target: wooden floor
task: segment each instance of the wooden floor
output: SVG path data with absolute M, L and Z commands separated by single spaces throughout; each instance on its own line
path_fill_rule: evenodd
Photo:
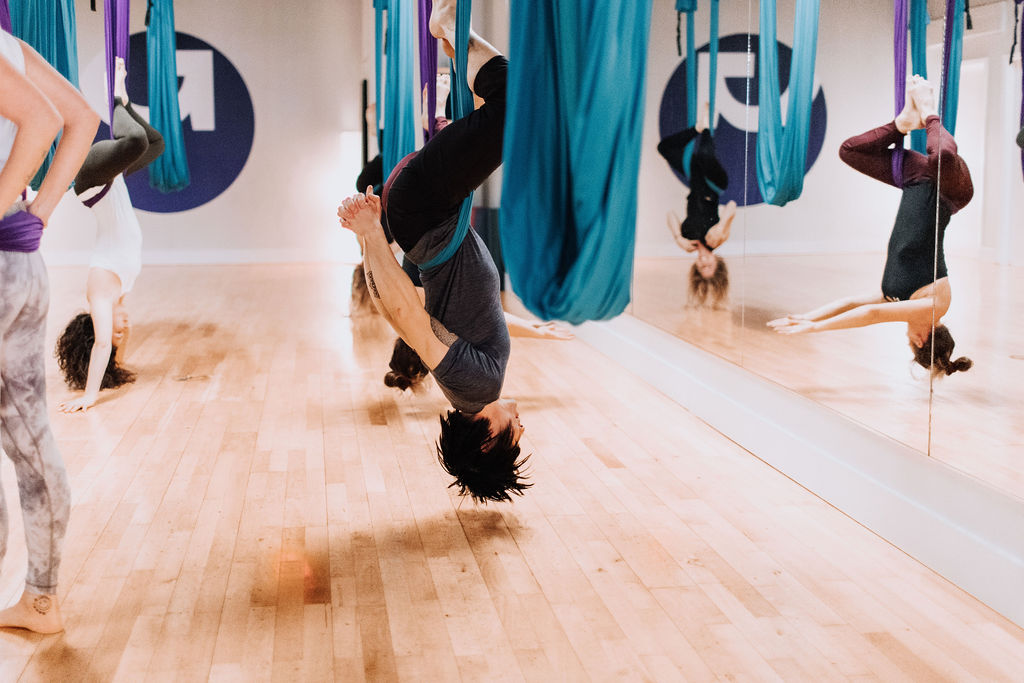
M 346 318 L 348 269 L 315 266 L 146 268 L 131 302 L 137 329 L 129 360 L 139 372 L 138 384 L 109 394 L 89 414 L 51 416 L 75 492 L 59 588 L 68 630 L 57 637 L 0 630 L 0 681 L 387 680 L 426 681 L 483 680 L 742 680 L 1019 681 L 1024 667 L 1024 632 L 762 463 L 580 342 L 515 341 L 506 390 L 519 398 L 535 487 L 514 504 L 479 507 L 454 496 L 431 451 L 442 401 L 436 388 L 421 396 L 398 395 L 380 382 L 391 336 L 376 322 Z M 54 269 L 50 338 L 80 303 L 84 269 Z M 20 592 L 25 560 L 16 507 L 11 505 L 13 534 L 0 585 L 5 605 Z M 13 473 L 6 464 L 2 473 L 9 503 L 15 500 Z M 51 375 L 51 405 L 69 395 Z
M 787 313 L 807 311 L 838 297 L 869 290 L 880 277 L 884 254 L 811 255 L 738 257 L 729 259 L 733 305 L 725 311 L 701 311 L 685 308 L 686 277 L 690 260 L 642 259 L 637 262 L 634 290 L 634 315 L 801 394 L 1015 496 L 1024 498 L 1024 422 L 1021 418 L 1024 389 L 1024 268 L 1003 266 L 953 256 L 947 258 L 953 290 L 953 305 L 944 320 L 956 339 L 955 356 L 967 355 L 975 361 L 972 370 L 935 381 L 933 402 L 930 407 L 928 373 L 912 363 L 904 323 L 894 323 L 858 329 L 799 336 L 782 336 L 771 331 L 764 323 Z M 932 427 L 929 444 L 929 416 Z

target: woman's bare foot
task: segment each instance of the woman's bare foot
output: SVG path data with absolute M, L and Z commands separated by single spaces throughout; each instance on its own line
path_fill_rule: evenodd
M 18 603 L 0 612 L 0 628 L 20 628 L 43 634 L 53 634 L 64 630 L 56 595 L 37 594 L 26 590 Z
M 129 101 L 126 88 L 126 80 L 127 74 L 125 65 L 122 58 L 118 57 L 115 60 L 115 86 L 114 91 L 115 97 L 120 98 L 123 104 L 127 105 Z
M 916 85 L 916 81 L 919 77 L 915 75 L 911 79 L 908 85 L 904 108 L 896 118 L 895 123 L 898 130 L 904 134 L 923 127 L 923 120 L 914 98 L 911 93 L 911 89 Z
M 445 117 L 445 104 L 451 89 L 451 82 L 450 75 L 446 73 L 442 73 L 437 75 L 436 84 L 436 99 L 435 118 L 441 118 Z
M 912 79 L 908 91 L 908 100 L 914 103 L 919 113 L 920 123 L 919 128 L 923 128 L 928 117 L 938 114 L 936 106 L 934 87 L 927 80 L 915 75 Z

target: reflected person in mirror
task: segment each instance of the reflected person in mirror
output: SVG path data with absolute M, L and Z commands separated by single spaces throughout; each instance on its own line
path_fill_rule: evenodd
M 965 356 L 952 360 L 953 337 L 941 320 L 951 305 L 951 292 L 943 251 L 944 232 L 952 215 L 966 206 L 973 196 L 973 186 L 967 165 L 958 154 L 955 140 L 943 127 L 937 112 L 933 85 L 916 75 L 910 79 L 906 106 L 894 121 L 847 140 L 840 148 L 840 158 L 853 168 L 887 184 L 899 187 L 893 176 L 892 161 L 893 145 L 902 150 L 903 137 L 912 130 L 924 128 L 927 132 L 927 155 L 903 149 L 903 194 L 888 246 L 888 253 L 880 290 L 840 299 L 807 313 L 789 315 L 767 323 L 782 335 L 859 327 L 884 322 L 905 322 L 915 361 L 934 375 L 948 375 L 969 369 L 973 362 Z
M 683 221 L 673 212 L 669 212 L 667 219 L 669 230 L 677 244 L 685 251 L 696 254 L 696 260 L 690 269 L 688 281 L 689 305 L 698 307 L 709 306 L 720 309 L 727 296 L 729 284 L 728 269 L 724 260 L 712 252 L 728 240 L 737 205 L 730 200 L 719 214 L 719 198 L 728 186 L 728 175 L 716 156 L 712 135 L 708 129 L 708 103 L 704 102 L 695 127 L 688 128 L 667 137 L 659 143 L 658 150 L 675 172 L 688 178 L 691 190 L 687 198 L 687 216 Z

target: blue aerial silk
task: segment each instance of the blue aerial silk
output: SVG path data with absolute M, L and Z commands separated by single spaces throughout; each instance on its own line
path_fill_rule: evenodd
M 456 11 L 455 59 L 451 61 L 451 95 L 453 118 L 459 119 L 474 111 L 474 98 L 467 81 L 468 61 L 468 47 L 472 0 L 458 0 Z M 473 199 L 473 192 L 461 204 L 458 223 L 456 229 L 448 243 L 435 257 L 419 265 L 420 271 L 426 271 L 441 265 L 450 259 L 461 245 L 469 231 Z
M 799 197 L 802 192 L 809 137 L 818 28 L 819 0 L 797 0 L 792 63 L 789 82 L 789 99 L 787 119 L 784 128 L 781 113 L 776 23 L 776 0 L 763 0 L 760 4 L 759 73 L 759 113 L 756 166 L 758 183 L 762 195 L 767 203 L 781 206 Z
M 941 92 L 939 109 L 941 113 L 943 126 L 951 134 L 955 134 L 958 108 L 960 74 L 963 48 L 963 38 L 965 19 L 965 0 L 947 0 L 943 70 L 943 84 Z
M 543 319 L 580 323 L 587 320 L 608 319 L 621 313 L 629 302 L 636 223 L 637 180 L 639 171 L 651 0 L 514 0 L 511 5 L 510 62 L 501 217 L 501 237 L 504 260 L 515 292 L 531 311 Z
M 30 45 L 52 66 L 77 88 L 79 83 L 77 40 L 74 0 L 16 0 L 10 6 L 13 34 Z M 56 146 L 55 142 L 31 184 L 34 189 L 38 189 L 51 163 Z
M 415 51 L 416 17 L 416 8 L 414 0 L 388 0 L 387 7 L 386 64 L 383 122 L 383 136 L 382 155 L 384 178 L 387 179 L 394 167 L 408 154 L 414 151 L 416 146 L 416 125 L 414 111 L 417 76 L 415 68 L 418 56 Z
M 161 133 L 165 143 L 165 151 L 149 165 L 148 169 L 151 186 L 163 192 L 179 191 L 191 184 L 180 114 L 177 66 L 176 61 L 176 37 L 173 0 L 153 0 L 150 6 L 147 34 L 147 61 L 148 95 L 150 111 L 150 124 Z
M 913 73 L 927 79 L 927 27 L 930 22 L 930 18 L 927 5 L 927 0 L 911 0 L 910 9 L 910 46 L 912 69 Z M 926 155 L 926 131 L 922 129 L 911 132 L 911 149 Z
M 687 27 L 686 31 L 687 41 L 686 62 L 687 100 L 687 126 L 692 127 L 696 125 L 698 105 L 697 87 L 698 83 L 697 56 L 695 41 L 695 13 L 697 9 L 697 0 L 676 0 L 676 11 L 687 15 Z M 708 129 L 713 132 L 715 117 L 717 73 L 717 64 L 719 48 L 719 0 L 710 0 L 709 57 L 709 92 L 708 96 L 709 112 Z

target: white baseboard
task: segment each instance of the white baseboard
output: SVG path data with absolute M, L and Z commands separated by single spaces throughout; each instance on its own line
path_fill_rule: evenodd
M 1024 622 L 1024 502 L 855 422 L 823 406 L 627 315 L 606 323 L 587 323 L 576 330 L 577 337 L 609 356 L 747 450 L 1022 627 Z

